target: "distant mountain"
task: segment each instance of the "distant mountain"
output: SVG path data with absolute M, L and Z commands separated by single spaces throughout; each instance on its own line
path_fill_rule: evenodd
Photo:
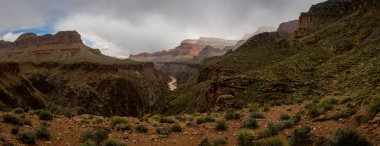
M 276 28 L 271 26 L 261 26 L 253 33 L 249 33 L 244 35 L 242 39 L 237 42 L 232 48 L 232 50 L 235 50 L 242 45 L 250 38 L 256 35 L 266 32 L 271 32 L 276 30 Z
M 132 55 L 128 58 L 135 61 L 148 62 L 171 62 L 175 61 L 179 62 L 184 61 L 192 61 L 193 58 L 199 55 L 199 54 L 206 46 L 210 46 L 219 50 L 216 51 L 224 50 L 227 47 L 235 45 L 238 42 L 234 40 L 226 40 L 218 38 L 211 38 L 201 37 L 200 39 L 196 39 L 194 40 L 190 39 L 186 40 L 183 40 L 180 45 L 173 49 L 160 51 L 159 52 L 149 53 L 141 53 L 136 55 Z M 201 56 L 204 57 L 211 57 L 209 56 Z
M 12 42 L 0 41 L 0 109 L 22 107 L 26 109 L 32 109 L 47 108 L 55 112 L 68 114 L 87 113 L 99 115 L 125 115 L 138 116 L 145 113 L 158 112 L 162 109 L 166 96 L 170 93 L 167 84 L 170 78 L 154 69 L 154 63 L 141 63 L 129 60 L 121 60 L 103 55 L 98 49 L 94 49 L 84 45 L 79 34 L 75 31 L 65 31 L 52 35 L 49 34 L 41 36 L 32 33 L 22 34 L 16 41 Z

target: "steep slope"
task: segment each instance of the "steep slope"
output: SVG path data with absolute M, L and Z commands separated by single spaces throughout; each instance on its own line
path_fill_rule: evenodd
M 202 87 L 202 92 L 194 94 L 195 99 L 184 96 L 191 92 L 178 93 L 172 102 L 173 107 L 178 107 L 178 101 L 188 100 L 199 101 L 192 105 L 188 104 L 181 105 L 182 110 L 193 111 L 191 107 L 197 104 L 206 105 L 205 110 L 234 107 L 238 108 L 253 101 L 263 103 L 273 100 L 286 100 L 290 98 L 306 98 L 311 96 L 344 95 L 357 97 L 369 95 L 379 92 L 380 72 L 379 64 L 380 60 L 380 51 L 378 47 L 380 40 L 380 21 L 379 2 L 374 0 L 354 0 L 350 1 L 340 0 L 332 0 L 312 6 L 309 12 L 300 14 L 300 27 L 295 34 L 296 39 L 286 39 L 281 37 L 276 33 L 264 33 L 253 37 L 235 51 L 209 61 L 202 66 L 198 80 L 187 88 L 191 91 L 198 91 L 199 85 L 207 85 Z
M 169 91 L 167 84 L 169 78 L 161 73 L 156 71 L 153 63 L 139 63 L 129 60 L 120 60 L 101 54 L 99 50 L 92 49 L 84 45 L 81 40 L 79 34 L 74 31 L 60 32 L 54 35 L 37 36 L 34 34 L 23 34 L 14 42 L 9 42 L 1 47 L 0 81 L 0 104 L 5 105 L 9 108 L 21 107 L 38 109 L 39 108 L 48 108 L 56 112 L 65 114 L 88 113 L 102 115 L 127 115 L 136 116 L 152 112 L 159 112 L 160 108 L 165 102 L 165 97 Z

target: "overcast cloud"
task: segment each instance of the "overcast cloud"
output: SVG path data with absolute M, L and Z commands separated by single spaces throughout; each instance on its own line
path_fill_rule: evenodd
M 244 34 L 253 32 L 260 26 L 273 26 L 277 27 L 281 22 L 297 19 L 301 11 L 307 11 L 310 6 L 325 0 L 0 0 L 0 16 L 3 20 L 0 24 L 0 32 L 3 39 L 13 41 L 22 31 L 19 30 L 33 31 L 33 28 L 44 28 L 46 32 L 53 33 L 60 30 L 76 30 L 82 35 L 82 39 L 91 47 L 100 48 L 103 53 L 114 56 L 127 56 L 131 53 L 149 52 L 173 48 L 180 43 L 181 40 L 189 38 L 210 37 L 218 37 L 228 39 L 240 39 Z

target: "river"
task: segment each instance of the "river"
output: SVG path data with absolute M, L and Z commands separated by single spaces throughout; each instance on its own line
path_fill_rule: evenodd
M 173 91 L 177 88 L 177 79 L 175 77 L 171 76 L 170 75 L 171 80 L 168 84 L 170 90 Z

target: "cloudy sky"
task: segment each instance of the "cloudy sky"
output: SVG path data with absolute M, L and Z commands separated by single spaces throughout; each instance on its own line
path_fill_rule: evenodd
M 86 44 L 92 47 L 101 49 L 103 53 L 113 56 L 127 56 L 141 52 L 151 52 L 160 50 L 173 48 L 179 44 L 181 40 L 190 38 L 209 37 L 216 37 L 228 39 L 240 39 L 244 34 L 254 32 L 260 26 L 277 26 L 282 22 L 297 19 L 301 11 L 307 11 L 310 6 L 325 0 L 0 0 L 0 16 L 2 20 L 0 24 L 0 38 L 5 40 L 12 41 L 16 39 L 20 33 L 33 32 L 38 34 L 55 33 L 61 30 L 77 30 L 81 35 Z

